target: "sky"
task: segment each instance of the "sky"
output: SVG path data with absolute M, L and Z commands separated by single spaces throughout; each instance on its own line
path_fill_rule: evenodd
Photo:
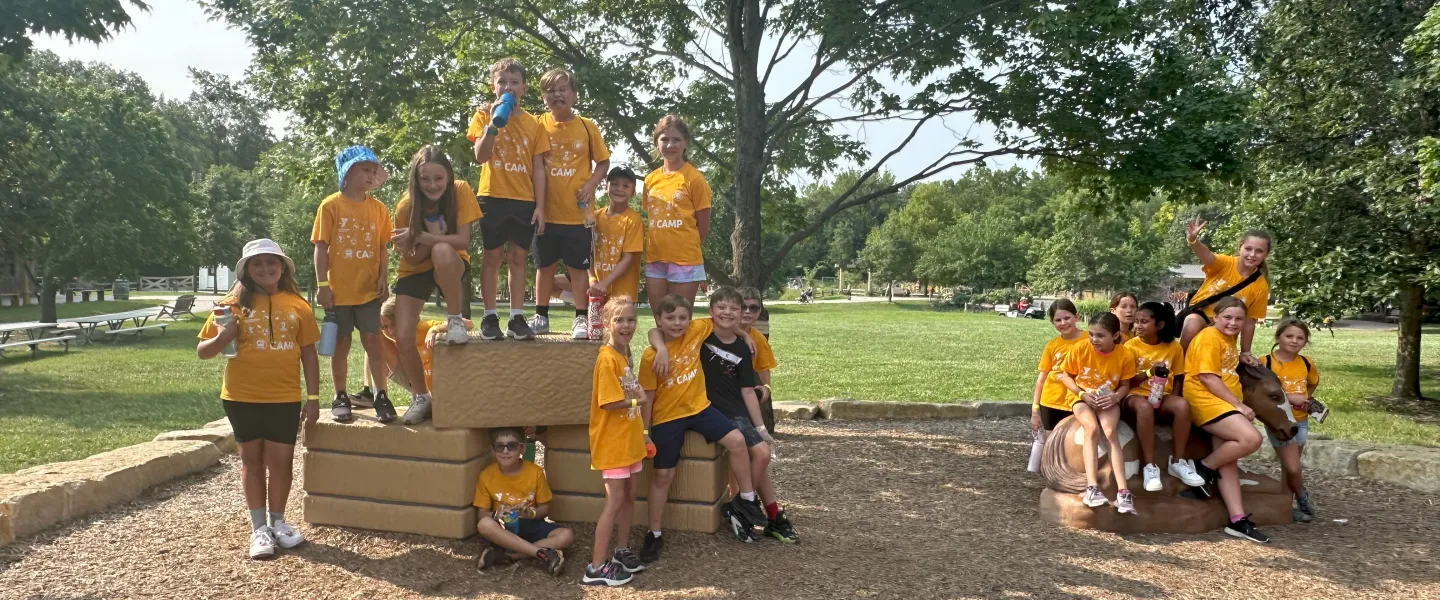
M 132 11 L 133 24 L 101 45 L 84 42 L 72 44 L 57 35 L 35 38 L 36 49 L 53 51 L 62 58 L 106 63 L 118 69 L 136 73 L 148 83 L 154 93 L 169 98 L 187 98 L 193 87 L 187 71 L 188 67 L 241 78 L 250 64 L 254 52 L 242 31 L 231 29 L 223 22 L 210 20 L 195 0 L 150 0 L 150 12 Z M 952 117 L 942 125 L 938 124 L 921 133 L 898 155 L 887 163 L 889 170 L 899 178 L 910 176 L 954 144 L 955 132 L 977 134 L 982 141 L 989 141 L 990 128 L 972 123 L 962 117 Z M 870 125 L 850 129 L 864 141 L 872 156 L 878 158 L 891 150 L 909 131 L 908 123 Z M 783 62 L 772 77 L 766 96 L 777 100 L 789 91 L 784 86 L 803 79 L 808 70 L 808 56 Z M 282 134 L 287 116 L 276 112 L 269 122 L 278 134 Z M 991 166 L 1003 168 L 1016 163 L 1012 159 L 991 161 Z M 818 82 L 817 87 L 840 80 L 838 75 L 827 75 Z M 964 171 L 952 168 L 939 178 L 956 178 Z M 616 148 L 616 160 L 625 160 L 623 148 Z M 914 89 L 896 85 L 899 90 Z M 832 104 L 831 110 L 844 110 Z

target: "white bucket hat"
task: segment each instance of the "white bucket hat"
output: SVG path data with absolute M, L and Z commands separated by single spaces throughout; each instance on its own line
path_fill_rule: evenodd
M 243 248 L 242 256 L 236 264 L 233 276 L 237 282 L 245 276 L 247 262 L 253 257 L 266 254 L 275 255 L 281 258 L 289 268 L 291 275 L 297 273 L 293 262 L 283 251 L 277 243 L 269 239 L 263 238 L 247 242 Z

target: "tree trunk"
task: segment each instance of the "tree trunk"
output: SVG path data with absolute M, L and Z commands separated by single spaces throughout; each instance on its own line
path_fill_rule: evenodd
M 42 278 L 40 300 L 41 313 L 40 321 L 47 323 L 55 323 L 57 320 L 57 314 L 56 297 L 60 287 L 59 281 L 53 278 L 47 277 Z
M 1406 285 L 1401 294 L 1401 304 L 1398 325 L 1397 356 L 1391 395 L 1396 398 L 1409 399 L 1421 398 L 1420 385 L 1421 332 L 1423 312 L 1424 288 L 1413 282 Z
M 731 238 L 733 279 L 738 285 L 762 288 L 766 278 L 761 260 L 761 190 L 766 167 L 767 125 L 764 89 L 760 81 L 758 67 L 760 47 L 764 32 L 759 0 L 730 0 L 727 21 L 727 46 L 734 76 L 736 111 L 735 142 L 736 155 L 733 174 L 735 225 Z

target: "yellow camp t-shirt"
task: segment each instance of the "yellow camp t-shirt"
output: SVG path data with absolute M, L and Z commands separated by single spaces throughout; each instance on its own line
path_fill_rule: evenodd
M 483 469 L 477 481 L 473 505 L 483 510 L 503 514 L 527 502 L 535 506 L 549 503 L 552 497 L 552 493 L 542 469 L 534 463 L 522 460 L 519 472 L 513 476 L 507 476 L 501 470 L 498 462 L 493 462 Z
M 1075 347 L 1081 344 L 1089 345 L 1088 338 L 1082 334 L 1072 340 L 1065 340 L 1062 336 L 1057 336 L 1048 342 L 1043 350 L 1038 365 L 1038 371 L 1048 373 L 1043 384 L 1041 396 L 1041 405 L 1054 409 L 1069 410 L 1072 403 L 1067 400 L 1068 391 L 1059 380 L 1062 365 L 1066 356 Z
M 1133 337 L 1124 344 L 1136 358 L 1136 374 L 1142 377 L 1141 383 L 1132 387 L 1131 394 L 1148 398 L 1151 391 L 1150 381 L 1147 374 L 1152 365 L 1164 361 L 1170 372 L 1163 389 L 1163 394 L 1171 394 L 1173 390 L 1173 380 L 1177 376 L 1185 373 L 1184 351 L 1179 341 L 1162 342 L 1154 345 L 1148 344 L 1138 337 Z
M 261 403 L 279 403 L 300 402 L 303 398 L 301 379 L 301 349 L 319 341 L 319 331 L 311 306 L 298 295 L 283 292 L 275 296 L 256 294 L 252 299 L 253 309 L 246 309 L 236 304 L 239 300 L 232 295 L 221 300 L 216 304 L 231 305 L 234 316 L 239 320 L 239 331 L 236 339 L 237 355 L 226 362 L 221 392 L 221 399 L 238 402 Z M 212 312 L 200 331 L 198 339 L 212 339 L 220 333 Z
M 552 113 L 544 113 L 537 118 L 549 138 L 550 151 L 546 158 L 545 164 L 547 169 L 545 222 L 552 224 L 580 225 L 584 223 L 582 211 L 575 195 L 593 174 L 593 164 L 609 160 L 610 152 L 593 121 L 578 115 L 566 122 L 557 122 Z M 594 197 L 586 199 L 593 203 Z
M 455 180 L 456 233 L 461 231 L 480 219 L 483 215 L 474 192 L 467 182 Z M 411 227 L 411 202 L 407 191 L 401 198 L 395 209 L 392 223 L 393 229 L 403 229 Z M 397 278 L 401 278 L 414 274 L 433 270 L 433 263 L 427 254 L 426 259 L 414 264 L 402 256 L 398 268 Z M 455 248 L 462 260 L 469 262 L 468 248 Z
M 531 170 L 533 159 L 550 151 L 549 138 L 537 119 L 517 105 L 505 127 L 499 128 L 490 160 L 482 166 L 476 193 L 482 197 L 500 198 L 532 202 L 536 199 Z M 481 138 L 490 122 L 489 107 L 485 106 L 475 112 L 466 135 L 472 143 Z
M 662 168 L 654 170 L 645 177 L 643 208 L 649 220 L 645 262 L 663 261 L 688 266 L 703 264 L 700 238 L 695 217 L 695 212 L 711 208 L 711 189 L 701 173 L 687 161 L 679 170 L 667 174 Z
M 750 327 L 749 333 L 755 344 L 755 350 L 752 362 L 753 370 L 758 373 L 774 369 L 778 364 L 770 344 L 767 337 L 753 327 Z
M 592 284 L 598 283 L 612 272 L 626 253 L 638 253 L 644 251 L 643 223 L 640 214 L 628 207 L 617 215 L 610 215 L 608 210 L 597 211 L 595 230 L 596 239 L 590 279 Z M 640 264 L 644 256 L 637 256 L 626 272 L 617 277 L 606 291 L 607 297 L 626 296 L 638 302 Z
M 655 357 L 654 347 L 647 347 L 643 353 L 638 375 L 642 388 L 655 393 L 652 409 L 652 426 L 697 414 L 710 405 L 706 391 L 704 375 L 700 367 L 700 345 L 713 331 L 713 322 L 709 319 L 692 319 L 684 334 L 679 339 L 667 341 L 666 345 L 670 361 L 670 368 L 665 382 L 658 382 L 652 368 Z
M 1192 305 L 1226 290 L 1246 279 L 1236 270 L 1237 260 L 1235 256 L 1216 254 L 1214 262 L 1202 268 L 1205 278 L 1199 289 L 1191 300 Z M 1263 275 L 1233 295 L 1246 303 L 1248 317 L 1252 319 L 1265 319 L 1270 289 L 1266 277 Z M 1205 315 L 1214 321 L 1214 309 L 1212 304 L 1204 309 Z
M 589 435 L 592 469 L 599 470 L 628 467 L 644 459 L 646 452 L 640 407 L 613 410 L 602 409 L 603 405 L 624 400 L 625 394 L 620 381 L 628 365 L 626 358 L 607 344 L 602 346 L 598 353 L 593 373 L 589 428 Z
M 1243 400 L 1241 385 L 1238 376 L 1239 354 L 1235 337 L 1226 336 L 1214 327 L 1206 327 L 1193 338 L 1186 353 L 1185 378 L 1183 394 L 1191 408 L 1193 422 L 1197 425 L 1204 425 L 1227 412 L 1235 410 L 1235 406 L 1210 392 L 1200 380 L 1199 374 L 1212 374 L 1220 376 L 1223 384 L 1237 400 Z
M 389 260 L 385 250 L 391 235 L 389 212 L 381 202 L 367 195 L 364 201 L 352 201 L 338 192 L 326 198 L 318 208 L 312 229 L 311 240 L 312 244 L 324 241 L 328 244 L 328 282 L 333 294 L 335 306 L 348 306 L 365 304 L 376 298 L 381 261 Z
M 1090 342 L 1074 346 L 1066 356 L 1060 369 L 1072 377 L 1081 389 L 1092 392 L 1108 383 L 1112 391 L 1117 391 L 1122 381 L 1127 381 L 1134 377 L 1136 372 L 1136 359 L 1129 349 L 1124 346 L 1116 346 L 1110 353 L 1100 353 Z M 1071 406 L 1079 400 L 1079 396 L 1067 390 L 1066 402 Z
M 1296 394 L 1309 397 L 1310 393 L 1310 386 L 1319 384 L 1318 368 L 1313 360 L 1306 357 L 1298 356 L 1290 362 L 1282 362 L 1272 353 L 1266 357 L 1266 364 L 1278 377 L 1286 394 Z M 1291 411 L 1297 422 L 1308 418 L 1308 411 L 1292 406 Z M 1305 360 L 1309 360 L 1310 368 L 1306 368 Z

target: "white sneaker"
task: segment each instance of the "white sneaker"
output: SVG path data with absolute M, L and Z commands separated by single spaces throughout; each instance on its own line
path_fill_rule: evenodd
M 251 538 L 249 555 L 251 559 L 262 560 L 266 560 L 274 557 L 276 542 L 268 526 L 253 530 Z
M 1197 487 L 1204 485 L 1205 481 L 1195 470 L 1192 461 L 1186 459 L 1174 460 L 1173 457 L 1168 466 L 1168 472 L 1188 486 Z
M 1098 488 L 1094 486 L 1087 486 L 1082 496 L 1082 502 L 1087 506 L 1093 508 L 1103 506 L 1108 503 L 1108 500 Z
M 1152 464 L 1146 464 L 1143 469 L 1143 488 L 1148 491 L 1160 491 L 1164 488 L 1160 478 L 1160 471 L 1156 465 Z
M 294 529 L 287 523 L 281 521 L 271 526 L 271 531 L 277 544 L 280 548 L 287 549 L 294 548 L 304 541 L 304 536 L 298 531 Z
M 402 418 L 402 422 L 406 425 L 416 425 L 421 423 L 427 419 L 430 415 L 431 409 L 431 396 L 427 395 L 413 397 L 410 405 Z
M 447 344 L 456 345 L 468 343 L 469 337 L 463 317 L 456 315 L 447 317 L 447 328 L 444 340 Z
M 536 314 L 529 320 L 528 324 L 534 335 L 536 335 L 549 333 L 549 317 Z
M 578 315 L 573 319 L 572 330 L 572 338 L 578 340 L 588 339 L 589 331 L 589 326 L 587 317 L 583 317 Z

